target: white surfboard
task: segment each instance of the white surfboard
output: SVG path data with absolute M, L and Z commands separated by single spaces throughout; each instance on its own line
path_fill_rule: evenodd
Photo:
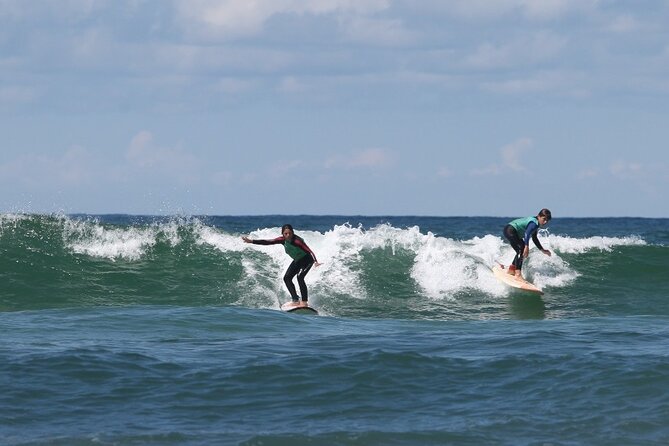
M 498 264 L 492 268 L 494 274 L 497 279 L 510 286 L 521 290 L 535 293 L 539 294 L 543 294 L 542 290 L 533 284 L 526 280 L 521 278 L 518 278 L 513 275 L 508 274 L 508 269 L 504 265 Z
M 285 312 L 295 313 L 300 314 L 308 314 L 317 315 L 318 311 L 314 308 L 308 305 L 301 302 L 297 303 L 290 301 L 281 305 L 281 310 Z

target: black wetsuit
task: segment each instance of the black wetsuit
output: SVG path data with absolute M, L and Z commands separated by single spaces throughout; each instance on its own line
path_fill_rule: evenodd
M 528 217 L 514 220 L 505 226 L 503 232 L 505 237 L 510 243 L 516 253 L 512 265 L 518 270 L 522 270 L 523 260 L 523 252 L 525 247 L 529 242 L 530 237 L 537 247 L 543 251 L 543 247 L 539 241 L 537 234 L 539 227 L 536 217 Z M 519 230 L 523 233 L 523 238 L 520 237 Z

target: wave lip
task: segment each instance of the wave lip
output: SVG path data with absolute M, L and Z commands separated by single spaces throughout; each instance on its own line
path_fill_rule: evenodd
M 595 250 L 610 252 L 617 246 L 644 246 L 648 244 L 639 236 L 616 237 L 594 236 L 586 238 L 574 238 L 562 236 L 551 235 L 545 238 L 553 249 L 562 253 L 576 254 L 580 254 Z
M 111 260 L 122 259 L 133 261 L 139 260 L 146 252 L 150 248 L 156 244 L 157 228 L 139 228 L 135 227 L 123 228 L 106 228 L 96 223 L 67 220 L 63 232 L 66 247 L 78 254 L 84 254 L 92 257 L 103 258 Z

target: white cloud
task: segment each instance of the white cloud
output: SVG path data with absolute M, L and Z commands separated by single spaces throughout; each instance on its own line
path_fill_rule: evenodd
M 207 32 L 215 36 L 233 37 L 250 35 L 259 31 L 266 20 L 282 8 L 278 5 L 282 2 L 276 2 L 274 6 L 258 0 L 233 1 L 187 0 L 185 1 L 176 1 L 177 12 L 187 22 L 190 31 L 195 33 Z
M 294 76 L 286 76 L 281 78 L 277 88 L 279 92 L 292 94 L 295 93 L 302 93 L 308 90 L 308 85 L 303 81 L 299 79 Z
M 179 20 L 189 33 L 196 35 L 202 35 L 219 38 L 234 38 L 250 36 L 259 33 L 267 21 L 272 17 L 279 14 L 320 15 L 336 13 L 341 14 L 365 14 L 380 11 L 389 7 L 389 0 L 312 0 L 308 1 L 298 0 L 174 0 Z
M 577 175 L 577 179 L 584 179 L 595 178 L 601 175 L 599 169 L 593 168 L 588 168 L 580 171 Z
M 288 160 L 286 161 L 280 161 L 272 165 L 272 167 L 270 171 L 270 175 L 280 177 L 286 176 L 289 172 L 302 169 L 305 167 L 305 163 L 300 160 Z
M 465 58 L 465 65 L 476 68 L 486 68 L 515 67 L 544 62 L 555 58 L 561 54 L 568 42 L 567 38 L 552 32 L 542 31 L 529 37 L 527 36 L 502 43 L 495 43 L 485 42 L 478 46 L 474 53 Z
M 224 77 L 219 79 L 215 87 L 218 91 L 229 94 L 240 94 L 248 92 L 258 88 L 258 81 L 248 79 L 233 77 Z
M 641 27 L 641 23 L 636 19 L 632 16 L 628 14 L 624 14 L 616 17 L 610 22 L 607 28 L 610 31 L 617 33 L 628 33 L 638 31 Z
M 483 90 L 501 94 L 523 94 L 547 92 L 554 93 L 558 93 L 572 97 L 579 98 L 588 97 L 590 94 L 589 86 L 584 84 L 583 79 L 577 74 L 560 71 L 548 71 L 542 72 L 532 73 L 525 77 L 505 79 L 501 77 L 495 80 L 483 81 L 480 86 Z
M 347 38 L 352 41 L 364 44 L 391 46 L 410 44 L 418 40 L 417 34 L 405 28 L 402 21 L 398 19 L 383 19 L 358 16 L 353 17 L 346 17 L 341 21 L 341 25 Z
M 669 181 L 669 171 L 664 163 L 658 162 L 651 165 L 638 162 L 619 159 L 611 163 L 609 167 L 609 172 L 614 181 L 627 183 L 625 187 L 634 188 L 642 195 L 636 197 L 639 201 L 643 201 L 642 196 L 651 197 L 655 200 L 658 199 L 665 200 L 666 189 L 666 185 L 661 183 Z
M 0 178 L 13 184 L 20 184 L 28 186 L 49 189 L 71 186 L 82 186 L 90 183 L 100 173 L 93 156 L 88 150 L 79 146 L 74 146 L 57 156 L 53 156 L 41 154 L 26 154 L 0 166 Z
M 363 151 L 353 156 L 349 162 L 349 166 L 356 168 L 360 167 L 371 168 L 387 166 L 392 163 L 392 157 L 389 152 L 383 149 L 379 149 L 371 148 Z
M 446 178 L 451 177 L 453 174 L 452 170 L 447 167 L 443 166 L 438 169 L 437 174 L 439 177 Z
M 502 147 L 499 151 L 501 159 L 499 163 L 492 164 L 486 167 L 471 170 L 472 175 L 480 176 L 487 175 L 498 175 L 510 172 L 523 172 L 528 171 L 523 162 L 525 153 L 532 148 L 533 142 L 530 138 L 524 137 L 512 143 Z
M 645 170 L 642 164 L 637 162 L 629 162 L 621 160 L 617 160 L 611 164 L 609 168 L 609 172 L 614 176 L 620 178 L 628 179 L 633 178 L 641 178 L 645 175 Z
M 519 14 L 531 20 L 544 21 L 559 18 L 569 14 L 589 12 L 595 10 L 601 0 L 497 0 L 493 1 L 487 0 L 453 0 L 446 2 L 439 0 L 432 0 L 429 4 L 433 7 L 457 16 L 472 19 L 494 19 L 513 14 Z
M 482 168 L 478 168 L 472 169 L 470 173 L 475 176 L 479 176 L 498 175 L 502 174 L 502 168 L 497 164 L 493 164 Z
M 376 169 L 391 166 L 394 162 L 394 155 L 385 149 L 375 148 L 369 148 L 345 157 L 339 156 L 334 156 L 325 161 L 325 167 L 328 169 L 338 168 L 349 169 L 358 169 L 362 168 L 367 169 Z
M 543 0 L 539 1 L 533 0 L 518 0 L 519 6 L 527 17 L 531 19 L 545 20 L 549 20 L 573 13 L 581 13 L 594 10 L 600 2 L 600 0 Z
M 23 0 L 0 0 L 0 19 L 5 18 L 12 20 L 25 20 L 31 18 L 48 16 L 61 20 L 70 22 L 83 19 L 97 10 L 106 6 L 110 0 L 60 0 L 56 2 L 46 1 L 37 3 Z
M 642 184 L 650 183 L 653 180 L 660 178 L 669 179 L 669 170 L 661 163 L 652 166 L 641 162 L 619 159 L 609 163 L 607 167 L 596 167 L 584 169 L 577 174 L 577 179 L 602 178 L 621 180 L 630 180 Z
M 33 2 L 0 0 L 0 42 L 17 43 L 0 60 L 6 85 L 19 84 L 32 89 L 32 98 L 26 91 L 0 91 L 0 99 L 6 108 L 32 102 L 67 109 L 90 109 L 91 104 L 108 109 L 212 109 L 226 102 L 215 100 L 216 95 L 236 95 L 253 100 L 291 93 L 302 93 L 304 101 L 326 104 L 350 97 L 366 99 L 361 90 L 373 87 L 372 93 L 392 88 L 390 96 L 396 92 L 421 101 L 434 92 L 433 86 L 449 89 L 449 93 L 472 95 L 543 93 L 582 98 L 600 91 L 643 90 L 668 91 L 663 76 L 667 62 L 644 51 L 631 55 L 634 42 L 642 39 L 643 48 L 663 48 L 662 31 L 644 34 L 653 25 L 648 13 L 623 6 L 603 8 L 593 18 L 582 16 L 600 5 L 596 0 L 423 0 L 419 3 L 402 0 L 175 0 L 153 4 L 144 0 L 64 0 L 55 7 L 48 2 L 38 9 Z M 466 22 L 469 16 L 491 16 L 497 21 L 482 33 Z M 619 37 L 607 30 L 609 24 L 632 40 L 624 45 L 608 44 Z M 553 17 L 549 25 L 529 19 Z M 399 48 L 394 53 L 374 46 Z M 239 45 L 235 39 L 253 37 Z
M 474 53 L 465 58 L 465 65 L 477 68 L 485 68 L 502 67 L 510 65 L 513 63 L 513 48 L 509 45 L 497 45 L 486 42 L 479 46 Z
M 500 150 L 502 158 L 503 166 L 517 172 L 521 172 L 526 170 L 522 162 L 523 154 L 533 147 L 533 141 L 529 138 L 522 138 L 514 142 L 501 148 Z

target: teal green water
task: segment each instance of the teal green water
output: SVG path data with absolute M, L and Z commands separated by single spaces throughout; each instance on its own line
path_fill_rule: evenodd
M 669 219 L 555 219 L 541 242 L 555 253 L 551 258 L 533 251 L 524 274 L 546 291 L 542 297 L 509 290 L 493 278 L 490 267 L 497 260 L 508 262 L 513 254 L 500 235 L 506 219 L 488 218 L 364 217 L 225 217 L 45 216 L 0 215 L 0 337 L 0 444 L 271 444 L 358 444 L 363 445 L 412 444 L 666 444 L 669 440 L 669 401 L 665 396 L 669 380 L 669 274 Z M 240 235 L 269 238 L 290 221 L 324 264 L 307 275 L 313 305 L 319 309 L 321 317 L 297 316 L 276 311 L 288 297 L 280 280 L 289 260 L 281 248 L 242 244 Z

